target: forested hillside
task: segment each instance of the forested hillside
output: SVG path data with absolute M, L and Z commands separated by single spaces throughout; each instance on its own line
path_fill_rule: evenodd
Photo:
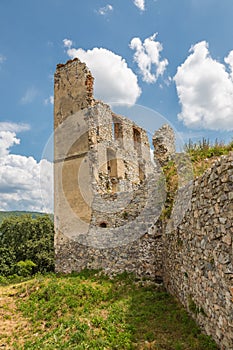
M 1 223 L 2 222 L 4 218 L 12 216 L 16 216 L 29 215 L 33 218 L 37 218 L 35 217 L 44 215 L 44 213 L 37 212 L 21 211 L 0 211 L 0 225 Z

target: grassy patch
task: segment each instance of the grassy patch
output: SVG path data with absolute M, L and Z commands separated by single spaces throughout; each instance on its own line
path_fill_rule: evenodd
M 211 143 L 208 139 L 203 138 L 203 139 L 195 143 L 190 140 L 185 146 L 185 152 L 189 155 L 191 160 L 193 164 L 194 175 L 199 176 L 203 174 L 213 163 L 219 156 L 226 155 L 231 151 L 233 151 L 233 140 L 228 145 L 221 142 L 216 139 L 215 143 Z
M 166 179 L 167 193 L 166 201 L 162 212 L 161 219 L 169 219 L 171 215 L 174 201 L 177 191 L 178 187 L 181 187 L 185 185 L 191 180 L 196 177 L 201 176 L 207 169 L 211 167 L 220 156 L 229 154 L 229 152 L 233 151 L 233 141 L 228 144 L 225 144 L 217 140 L 213 143 L 203 137 L 203 139 L 195 143 L 190 140 L 184 147 L 185 153 L 177 153 L 173 159 L 167 162 L 167 163 L 163 168 L 163 173 Z
M 161 288 L 156 288 L 154 284 L 143 285 L 135 281 L 133 277 L 125 274 L 112 280 L 95 272 L 87 274 L 83 273 L 66 276 L 41 276 L 20 284 L 9 287 L 1 287 L 1 293 L 5 295 L 5 305 L 3 297 L 1 306 L 2 314 L 1 325 L 5 324 L 9 332 L 1 331 L 0 345 L 7 349 L 71 349 L 97 349 L 172 349 L 176 350 L 183 349 L 195 350 L 218 349 L 209 337 L 202 335 L 195 323 L 175 300 Z M 14 318 L 16 323 L 9 330 L 9 317 L 13 323 Z M 14 307 L 9 309 L 9 299 Z

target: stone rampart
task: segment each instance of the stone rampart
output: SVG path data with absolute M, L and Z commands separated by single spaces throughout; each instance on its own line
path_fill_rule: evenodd
M 233 227 L 233 154 L 220 158 L 203 176 L 195 180 L 193 184 L 192 196 L 188 210 L 179 226 L 171 231 L 164 232 L 164 271 L 163 275 L 166 288 L 180 300 L 206 332 L 213 337 L 223 350 L 233 350 L 233 249 L 232 243 Z

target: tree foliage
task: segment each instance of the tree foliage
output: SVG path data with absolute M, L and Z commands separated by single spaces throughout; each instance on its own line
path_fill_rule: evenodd
M 27 261 L 31 261 L 30 266 L 27 271 L 34 272 L 48 272 L 54 270 L 54 228 L 51 219 L 48 215 L 40 216 L 33 218 L 29 215 L 24 215 L 20 217 L 18 216 L 6 217 L 3 221 L 0 227 L 0 275 L 7 276 L 19 272 L 20 266 L 24 266 L 23 262 Z

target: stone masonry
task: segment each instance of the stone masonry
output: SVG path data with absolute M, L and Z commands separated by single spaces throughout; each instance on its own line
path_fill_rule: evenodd
M 154 160 L 151 160 L 150 147 L 146 131 L 128 119 L 112 112 L 110 107 L 93 97 L 93 77 L 84 63 L 74 59 L 58 66 L 55 74 L 54 113 L 54 199 L 56 271 L 67 273 L 84 269 L 102 269 L 110 275 L 126 271 L 134 273 L 139 276 L 163 281 L 168 291 L 177 297 L 197 321 L 204 331 L 215 339 L 221 350 L 233 350 L 233 219 L 233 154 L 222 157 L 201 177 L 193 181 L 189 162 L 181 155 L 175 154 L 175 141 L 173 129 L 168 125 L 163 126 L 153 135 Z M 160 219 L 166 198 L 166 182 L 161 168 L 171 160 L 176 164 L 179 181 L 178 191 L 173 207 L 171 219 Z
M 171 160 L 176 151 L 175 148 L 175 141 L 174 132 L 172 128 L 167 124 L 165 124 L 158 130 L 154 133 L 153 138 L 154 154 L 156 159 L 159 159 L 161 165 L 165 165 L 167 161 Z
M 162 241 L 161 226 L 154 226 L 161 212 L 165 197 L 165 185 L 160 167 L 152 161 L 150 147 L 146 131 L 128 119 L 112 112 L 109 106 L 93 98 L 93 79 L 87 67 L 77 59 L 62 65 L 58 65 L 55 75 L 54 126 L 54 140 L 55 226 L 56 270 L 63 272 L 79 271 L 84 268 L 101 268 L 111 274 L 126 271 L 133 272 L 140 276 L 147 276 L 153 278 L 161 279 L 162 269 Z
M 232 243 L 233 227 L 233 154 L 222 157 L 201 177 L 195 180 L 193 184 L 192 197 L 187 211 L 181 223 L 174 229 L 164 233 L 163 277 L 166 288 L 180 300 L 207 333 L 213 337 L 223 350 L 233 350 L 233 247 Z M 184 195 L 189 191 L 190 184 L 182 190 Z

